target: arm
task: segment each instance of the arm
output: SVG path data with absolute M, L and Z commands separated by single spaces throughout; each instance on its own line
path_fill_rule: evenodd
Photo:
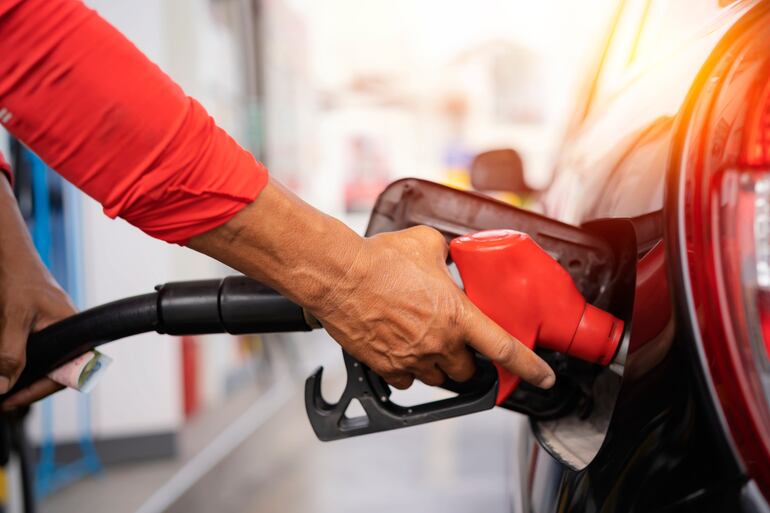
M 65 293 L 61 290 L 38 257 L 18 208 L 8 180 L 0 172 L 0 393 L 5 393 L 20 374 L 24 364 L 26 342 L 29 333 L 42 329 L 54 322 L 74 314 L 75 310 Z M 62 388 L 46 377 L 13 399 L 19 404 L 29 402 Z
M 467 343 L 511 372 L 534 384 L 548 389 L 556 379 L 549 366 L 477 309 L 453 281 L 445 264 L 448 248 L 442 236 L 432 228 L 422 227 L 362 239 L 340 222 L 314 209 L 272 181 L 256 200 L 223 226 L 190 239 L 189 245 L 275 288 L 307 308 L 321 321 L 324 327 L 348 352 L 368 365 L 397 388 L 407 388 L 415 377 L 432 386 L 442 383 L 446 375 L 458 381 L 468 379 L 474 371 Z
M 396 386 L 405 387 L 416 377 L 428 383 L 439 383 L 447 374 L 460 381 L 474 372 L 466 342 L 524 379 L 547 388 L 555 380 L 549 366 L 478 311 L 452 281 L 445 265 L 447 247 L 439 233 L 424 227 L 363 239 L 339 222 L 315 210 L 268 178 L 265 168 L 214 123 L 207 113 L 109 24 L 77 0 L 0 0 L 0 121 L 54 169 L 103 204 L 108 216 L 121 216 L 150 235 L 171 242 L 186 244 L 276 288 L 314 313 L 330 334 L 346 349 Z
M 267 181 L 267 170 L 222 130 L 197 101 L 190 97 L 119 32 L 79 0 L 0 0 L 0 123 L 67 180 L 101 203 L 108 217 L 122 217 L 151 236 L 173 243 L 183 243 L 192 236 L 223 224 L 257 196 Z

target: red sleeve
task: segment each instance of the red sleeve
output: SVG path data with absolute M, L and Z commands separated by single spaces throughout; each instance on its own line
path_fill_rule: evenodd
M 11 184 L 13 184 L 13 176 L 11 168 L 7 161 L 5 160 L 4 155 L 0 151 L 0 173 L 5 175 Z
M 224 223 L 258 195 L 267 182 L 267 170 L 220 128 L 197 101 L 191 98 L 119 32 L 79 0 L 0 0 L 0 123 L 64 177 L 101 203 L 109 217 L 120 216 L 157 239 L 180 243 Z

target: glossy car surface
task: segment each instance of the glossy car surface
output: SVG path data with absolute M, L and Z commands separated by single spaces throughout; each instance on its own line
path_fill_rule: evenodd
M 513 511 L 553 512 L 704 511 L 768 511 L 767 502 L 743 469 L 718 408 L 702 359 L 688 327 L 690 313 L 682 300 L 680 268 L 671 262 L 676 257 L 666 245 L 665 228 L 673 215 L 667 197 L 667 181 L 673 162 L 678 162 L 687 109 L 708 84 L 709 68 L 737 35 L 770 24 L 770 6 L 761 2 L 627 0 L 620 6 L 597 64 L 576 111 L 560 155 L 553 183 L 542 195 L 542 207 L 547 216 L 576 225 L 609 218 L 628 218 L 635 232 L 638 257 L 633 312 L 622 382 L 599 453 L 580 471 L 553 456 L 534 440 L 542 428 L 534 420 L 519 463 L 522 479 L 513 483 Z

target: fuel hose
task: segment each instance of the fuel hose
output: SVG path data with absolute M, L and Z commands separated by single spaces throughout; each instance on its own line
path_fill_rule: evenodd
M 19 379 L 6 396 L 31 384 L 62 365 L 102 344 L 134 335 L 150 332 L 174 335 L 187 335 L 225 333 L 236 334 L 308 331 L 321 326 L 298 305 L 271 289 L 245 276 L 234 276 L 221 279 L 180 282 L 173 282 L 157 286 L 155 292 L 122 299 L 89 309 L 54 324 L 28 337 L 25 367 Z

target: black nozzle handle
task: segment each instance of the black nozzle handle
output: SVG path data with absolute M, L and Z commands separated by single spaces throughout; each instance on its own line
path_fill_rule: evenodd
M 385 381 L 363 364 L 343 351 L 347 374 L 346 387 L 337 403 L 326 402 L 321 392 L 322 385 L 323 367 L 318 368 L 305 382 L 305 406 L 309 421 L 317 437 L 324 442 L 423 424 L 465 415 L 494 408 L 498 387 L 497 372 L 490 361 L 476 355 L 476 374 L 467 383 L 445 382 L 442 387 L 455 392 L 457 396 L 417 405 L 405 406 L 398 404 L 391 399 L 391 390 Z M 362 407 L 365 414 L 355 417 L 348 417 L 347 410 L 354 398 Z
M 178 335 L 225 333 L 233 334 L 308 331 L 320 326 L 299 306 L 275 291 L 244 276 L 234 276 L 221 279 L 186 282 L 173 282 L 156 287 L 156 292 L 123 299 L 87 310 L 56 323 L 37 333 L 31 334 L 27 343 L 25 368 L 9 394 L 21 389 L 44 377 L 54 369 L 100 345 L 136 334 L 154 332 Z

